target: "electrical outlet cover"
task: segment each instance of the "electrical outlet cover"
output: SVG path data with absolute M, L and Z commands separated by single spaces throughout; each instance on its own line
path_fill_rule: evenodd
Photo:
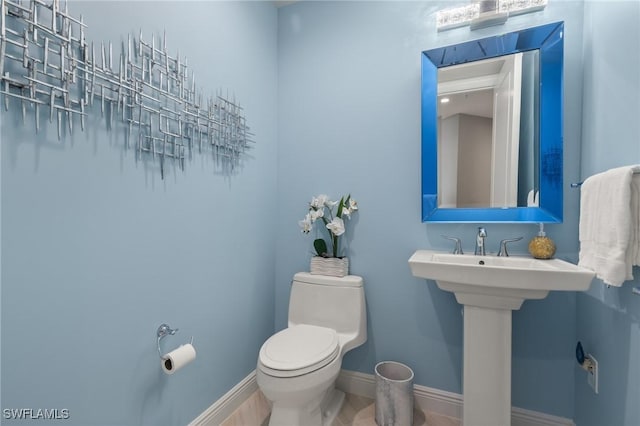
M 598 362 L 591 354 L 587 354 L 588 358 L 591 359 L 593 366 L 587 373 L 588 375 L 588 383 L 597 395 L 598 393 Z

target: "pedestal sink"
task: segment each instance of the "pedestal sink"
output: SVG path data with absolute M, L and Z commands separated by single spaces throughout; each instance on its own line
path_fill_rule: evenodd
M 550 291 L 587 291 L 594 276 L 592 271 L 558 259 L 542 260 L 519 256 L 504 257 L 449 254 L 430 250 L 418 250 L 408 259 L 413 276 L 434 280 L 440 289 L 454 293 L 457 301 L 464 305 L 463 426 L 507 426 L 511 424 L 511 311 L 520 309 L 525 299 L 544 299 Z

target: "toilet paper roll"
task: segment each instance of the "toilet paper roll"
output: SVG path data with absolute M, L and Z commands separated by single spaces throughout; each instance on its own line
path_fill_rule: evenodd
M 192 344 L 185 344 L 166 354 L 161 361 L 162 370 L 167 374 L 172 374 L 192 361 L 196 358 L 196 351 Z

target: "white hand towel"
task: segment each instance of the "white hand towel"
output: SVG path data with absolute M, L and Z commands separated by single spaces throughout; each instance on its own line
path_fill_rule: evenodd
M 640 173 L 640 165 L 615 168 L 587 178 L 581 188 L 579 236 L 580 242 L 579 265 L 593 270 L 599 278 L 609 285 L 620 286 L 626 280 L 633 279 L 632 268 L 634 264 L 640 264 L 640 210 L 640 184 L 634 177 L 634 173 Z
M 636 171 L 632 177 L 631 186 L 631 208 L 632 216 L 630 244 L 628 251 L 629 258 L 628 261 L 633 265 L 640 265 L 640 172 Z

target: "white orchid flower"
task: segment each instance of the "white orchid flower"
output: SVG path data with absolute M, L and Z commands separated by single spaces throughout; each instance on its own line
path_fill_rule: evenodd
M 299 225 L 303 233 L 308 233 L 310 232 L 312 228 L 312 224 L 311 215 L 307 214 L 304 219 L 298 222 Z
M 324 209 L 322 208 L 318 209 L 312 209 L 310 212 L 310 214 L 311 222 L 315 222 L 318 219 L 323 217 L 324 215 Z
M 313 197 L 310 204 L 312 208 L 318 209 L 322 209 L 329 200 L 329 198 L 326 194 L 322 194 L 315 197 Z
M 331 231 L 333 235 L 338 236 L 342 235 L 345 231 L 344 221 L 340 218 L 339 217 L 335 217 L 331 222 L 326 225 L 327 228 Z
M 325 202 L 325 206 L 329 208 L 329 209 L 333 209 L 338 203 L 338 201 L 332 201 L 328 199 Z
M 357 202 L 349 197 L 349 201 L 347 206 L 346 203 L 343 207 L 342 214 L 347 216 L 348 219 L 352 218 L 351 217 L 351 213 L 352 213 L 358 210 Z

